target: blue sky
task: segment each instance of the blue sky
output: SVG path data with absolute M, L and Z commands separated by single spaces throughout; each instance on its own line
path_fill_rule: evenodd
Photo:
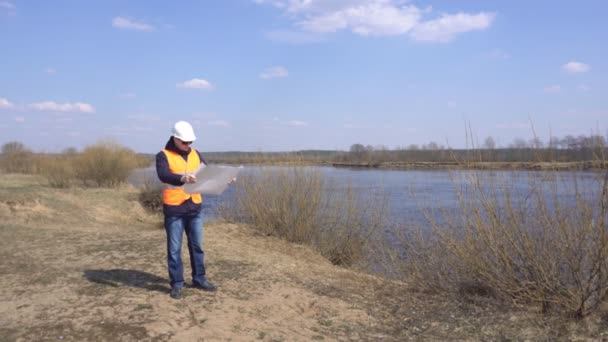
M 479 143 L 491 135 L 501 147 L 509 145 L 515 138 L 532 139 L 531 122 L 539 138 L 608 132 L 608 25 L 604 17 L 608 6 L 606 0 L 567 2 L 502 0 L 498 1 L 308 0 L 137 1 L 119 0 L 89 1 L 0 0 L 0 143 L 16 140 L 37 151 L 55 152 L 71 146 L 79 149 L 103 139 L 112 139 L 139 152 L 152 153 L 162 149 L 175 120 L 191 121 L 199 138 L 194 146 L 203 151 L 284 151 L 306 149 L 347 149 L 354 143 L 392 148 L 433 142 L 454 147 L 465 147 L 465 124 L 469 122 Z

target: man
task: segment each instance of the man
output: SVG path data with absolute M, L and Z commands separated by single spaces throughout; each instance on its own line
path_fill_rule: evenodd
M 170 296 L 175 299 L 181 298 L 184 284 L 183 267 L 181 255 L 182 234 L 186 232 L 192 275 L 192 282 L 194 287 L 207 291 L 216 291 L 217 287 L 207 280 L 204 263 L 204 253 L 202 249 L 202 196 L 198 194 L 187 194 L 182 186 L 186 183 L 196 183 L 194 172 L 201 163 L 206 163 L 201 154 L 190 146 L 196 138 L 192 126 L 186 121 L 177 121 L 173 128 L 172 135 L 166 144 L 165 149 L 156 155 L 156 168 L 159 179 L 166 185 L 163 191 L 163 202 L 164 224 L 167 236 L 167 258 L 171 289 Z

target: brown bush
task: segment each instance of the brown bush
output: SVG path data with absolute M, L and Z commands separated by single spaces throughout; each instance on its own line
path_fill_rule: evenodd
M 74 163 L 75 165 L 76 156 L 63 154 L 63 155 L 48 156 L 39 158 L 39 173 L 46 178 L 50 186 L 56 188 L 68 188 L 74 184 L 76 173 Z
M 82 153 L 75 160 L 76 177 L 86 186 L 111 187 L 126 182 L 127 178 L 131 171 L 137 167 L 137 159 L 136 155 L 132 150 L 113 142 L 101 142 L 94 145 L 86 147 Z
M 384 208 L 384 203 L 362 203 L 356 200 L 353 190 L 349 189 L 344 192 L 331 192 L 321 172 L 312 168 L 302 167 L 284 167 L 278 168 L 266 167 L 239 177 L 236 187 L 236 199 L 233 207 L 221 209 L 220 213 L 225 219 L 250 223 L 265 234 L 277 236 L 292 242 L 310 245 L 335 264 L 350 266 L 362 263 L 368 254 L 368 243 L 381 225 L 383 216 L 379 214 Z
M 162 186 L 151 180 L 145 180 L 140 188 L 140 192 L 138 198 L 141 205 L 148 211 L 152 213 L 161 213 L 163 206 L 163 195 Z
M 607 223 L 608 205 L 608 174 L 598 177 L 593 186 L 587 187 L 575 177 L 563 177 L 557 173 L 545 171 L 529 173 L 529 189 L 526 194 L 515 193 L 522 190 L 514 183 L 496 178 L 484 177 L 475 172 L 465 173 L 465 186 L 457 188 L 461 216 L 446 212 L 438 218 L 429 213 L 427 217 L 432 229 L 410 229 L 402 241 L 408 257 L 401 266 L 407 277 L 415 281 L 424 288 L 437 291 L 445 291 L 459 295 L 466 293 L 489 295 L 506 302 L 537 305 L 545 312 L 563 312 L 576 317 L 583 317 L 597 308 L 608 295 L 608 227 Z M 570 190 L 570 196 L 563 195 Z
M 11 173 L 23 173 L 27 174 L 34 173 L 36 169 L 33 152 L 26 148 L 25 145 L 19 142 L 14 141 L 6 143 L 2 147 L 2 153 L 0 157 L 0 166 L 4 172 Z

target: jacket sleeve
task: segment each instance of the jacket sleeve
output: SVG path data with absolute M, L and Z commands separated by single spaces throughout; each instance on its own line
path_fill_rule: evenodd
M 158 177 L 163 183 L 167 183 L 171 185 L 177 186 L 181 186 L 184 184 L 181 180 L 181 175 L 175 174 L 170 171 L 168 161 L 166 156 L 163 152 L 159 152 L 156 156 L 156 169 Z

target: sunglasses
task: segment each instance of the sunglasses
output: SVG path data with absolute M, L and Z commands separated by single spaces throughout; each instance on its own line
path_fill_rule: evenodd
M 192 141 L 184 141 L 180 140 L 183 144 L 187 145 L 191 145 L 192 143 Z

